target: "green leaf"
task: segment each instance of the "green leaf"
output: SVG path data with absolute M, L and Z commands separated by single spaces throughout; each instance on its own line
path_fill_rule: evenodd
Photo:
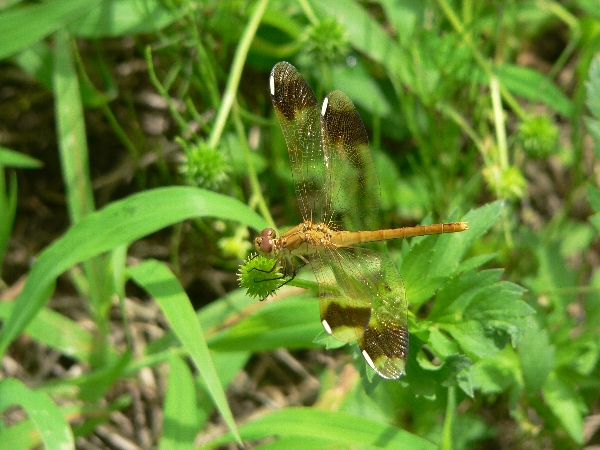
M 591 62 L 588 75 L 588 81 L 586 84 L 586 105 L 594 117 L 598 120 L 600 120 L 600 60 L 594 58 Z
M 498 219 L 505 204 L 503 201 L 496 201 L 470 211 L 459 220 L 468 222 L 469 226 L 469 230 L 447 236 L 439 236 L 446 238 L 450 237 L 450 239 L 438 239 L 436 243 L 436 257 L 429 268 L 429 272 L 434 276 L 446 276 L 455 271 L 465 254 L 475 241 L 481 237 Z
M 531 100 L 542 102 L 566 117 L 571 117 L 573 110 L 573 103 L 551 80 L 541 73 L 530 68 L 526 67 L 509 64 L 502 64 L 498 69 L 498 75 L 501 81 L 508 90 L 518 95 Z
M 428 317 L 429 320 L 440 322 L 460 322 L 464 312 L 475 296 L 481 289 L 498 281 L 503 273 L 501 269 L 484 270 L 476 274 L 474 271 L 452 277 L 440 290 L 436 296 L 434 305 Z
M 348 0 L 338 0 L 334 2 L 311 2 L 314 6 L 322 10 L 326 15 L 335 17 L 337 21 L 346 27 L 346 36 L 350 44 L 359 51 L 368 55 L 371 59 L 385 67 L 390 75 L 399 76 L 403 83 L 414 86 L 409 69 L 412 65 L 410 61 L 400 47 L 386 32 L 377 21 L 372 18 L 358 3 Z
M 21 382 L 12 378 L 7 378 L 0 381 L 0 412 L 3 412 L 8 406 L 15 405 L 19 405 L 25 409 L 29 417 L 35 424 L 41 435 L 45 448 L 50 449 L 75 449 L 75 444 L 73 434 L 70 425 L 65 419 L 57 406 L 47 394 L 30 389 Z
M 72 53 L 70 37 L 65 30 L 59 30 L 54 34 L 55 44 L 52 75 L 58 138 L 63 180 L 65 185 L 69 215 L 72 222 L 76 223 L 95 209 L 89 164 L 89 157 L 79 82 L 74 63 Z
M 589 132 L 593 139 L 594 145 L 593 149 L 597 158 L 600 157 L 600 121 L 595 120 L 589 117 L 584 117 L 584 121 Z
M 4 147 L 0 146 L 0 167 L 27 168 L 40 168 L 43 164 L 41 161 L 28 155 L 18 152 L 9 149 Z
M 472 355 L 480 357 L 491 356 L 506 344 L 503 336 L 509 335 L 514 344 L 524 331 L 524 325 L 523 318 L 534 312 L 527 304 L 520 299 L 524 291 L 521 287 L 509 282 L 497 282 L 502 271 L 496 270 L 489 270 L 478 273 L 468 273 L 453 279 L 445 286 L 439 292 L 429 318 L 441 328 L 449 333 L 461 346 L 467 355 Z
M 411 305 L 417 309 L 432 296 L 434 292 L 442 286 L 450 274 L 465 270 L 466 266 L 460 267 L 459 263 L 473 243 L 477 239 L 493 225 L 499 216 L 503 203 L 498 201 L 471 211 L 464 216 L 461 220 L 469 223 L 469 229 L 460 233 L 431 237 L 415 238 L 412 246 L 403 259 L 400 271 L 403 277 L 407 292 L 407 298 Z M 473 267 L 477 267 L 477 262 L 483 262 L 490 258 L 486 254 L 486 258 L 475 260 L 470 263 Z
M 73 380 L 72 384 L 78 386 L 80 390 L 78 397 L 82 400 L 90 403 L 99 401 L 107 392 L 117 379 L 123 376 L 126 366 L 131 360 L 131 353 L 127 350 L 118 360 L 112 361 L 105 364 L 98 370 L 94 372 L 80 376 Z
M 443 284 L 445 277 L 433 275 L 429 269 L 436 255 L 436 237 L 429 237 L 412 245 L 410 249 L 403 259 L 400 271 L 403 278 L 406 289 L 407 300 L 413 308 L 417 309 L 426 301 L 431 298 L 434 292 Z M 451 238 L 454 236 L 443 236 L 444 239 Z
M 317 442 L 321 442 L 321 448 L 329 448 L 333 446 L 352 447 L 363 447 L 381 449 L 401 449 L 406 450 L 415 449 L 424 450 L 437 448 L 435 445 L 422 438 L 394 426 L 345 413 L 320 410 L 315 408 L 287 408 L 273 412 L 245 425 L 239 429 L 244 440 L 277 439 L 288 439 L 288 444 L 293 437 L 296 442 L 296 448 L 301 448 L 297 445 L 305 439 L 314 447 Z M 231 441 L 231 437 L 226 436 L 211 443 L 207 448 Z
M 341 90 L 349 96 L 356 105 L 359 105 L 375 115 L 382 117 L 388 116 L 392 113 L 392 109 L 388 100 L 372 77 L 368 76 L 367 72 L 362 66 L 358 66 L 350 70 L 343 66 L 335 66 L 332 70 L 332 75 L 335 89 Z
M 163 433 L 158 448 L 160 450 L 172 450 L 194 449 L 194 440 L 197 433 L 198 422 L 195 386 L 193 378 L 187 365 L 179 356 L 172 355 L 169 361 L 169 372 L 167 389 L 165 397 L 163 428 Z
M 183 15 L 183 9 L 176 10 L 163 1 L 157 0 L 106 0 L 101 4 L 88 11 L 85 15 L 70 23 L 68 28 L 71 33 L 79 37 L 92 38 L 119 37 L 119 36 L 158 32 L 178 19 Z
M 41 443 L 40 435 L 37 431 L 35 424 L 32 420 L 24 420 L 9 427 L 4 427 L 0 428 L 0 448 L 3 450 L 39 448 Z
M 226 400 L 225 394 L 208 349 L 200 323 L 185 292 L 175 276 L 164 264 L 154 260 L 149 260 L 137 266 L 129 268 L 128 272 L 136 282 L 155 298 L 170 324 L 175 334 L 188 352 L 205 383 L 207 389 L 225 421 L 236 437 L 240 441 L 235 422 Z
M 519 300 L 524 293 L 525 289 L 511 282 L 502 281 L 480 290 L 466 308 L 464 314 L 464 318 L 468 320 L 476 320 L 484 323 L 490 320 L 504 320 L 509 321 L 513 319 L 521 318 L 536 313 L 528 304 L 523 301 Z
M 527 319 L 527 327 L 518 345 L 518 352 L 525 385 L 528 391 L 532 393 L 541 388 L 550 372 L 555 368 L 555 347 L 551 345 L 547 330 L 540 327 L 533 317 Z
M 527 281 L 527 287 L 531 288 L 534 294 L 547 296 L 553 306 L 553 310 L 548 316 L 551 322 L 563 322 L 567 307 L 569 303 L 575 300 L 576 292 L 578 287 L 575 275 L 569 268 L 560 251 L 561 242 L 555 240 L 549 243 L 541 242 L 537 245 L 535 251 L 539 266 L 537 276 L 533 279 Z
M 428 344 L 422 341 L 417 335 L 412 334 L 410 344 L 412 350 L 409 351 L 406 369 L 406 375 L 402 378 L 410 387 L 411 396 L 421 396 L 430 399 L 434 399 L 441 386 L 449 386 L 464 385 L 465 391 L 468 395 L 472 395 L 472 390 L 470 387 L 470 381 L 466 380 L 462 377 L 464 370 L 468 368 L 471 364 L 471 359 L 464 355 L 454 354 L 448 354 L 440 356 L 441 362 L 437 365 L 432 364 L 429 359 L 430 355 L 424 354 L 423 345 Z
M 587 190 L 588 194 L 588 200 L 592 208 L 596 213 L 600 213 L 600 189 L 592 185 L 589 185 Z
M 259 230 L 267 226 L 263 219 L 238 200 L 208 191 L 189 187 L 169 187 L 142 192 L 112 203 L 102 209 L 91 214 L 69 229 L 66 234 L 43 251 L 31 270 L 11 316 L 4 324 L 0 337 L 0 355 L 4 354 L 9 344 L 27 325 L 43 306 L 51 294 L 52 285 L 58 276 L 74 265 L 122 245 L 128 244 L 146 235 L 183 220 L 195 217 L 213 217 L 241 222 Z
M 444 324 L 442 328 L 449 333 L 458 343 L 466 354 L 471 356 L 475 356 L 479 358 L 489 357 L 497 353 L 500 348 L 490 334 L 483 324 L 475 321 L 468 321 L 458 324 Z
M 420 0 L 407 0 L 400 2 L 393 0 L 382 0 L 379 2 L 385 11 L 386 15 L 394 26 L 396 31 L 399 35 L 403 43 L 409 43 L 415 34 L 415 30 L 418 30 L 422 22 L 426 7 Z
M 559 377 L 554 371 L 546 379 L 546 381 L 542 389 L 542 393 L 548 406 L 553 413 L 559 420 L 571 438 L 580 446 L 583 442 L 583 415 L 587 413 L 587 408 L 582 398 L 576 391 L 572 383 Z
M 530 68 L 526 67 L 509 64 L 503 64 L 495 68 L 496 72 L 503 86 L 511 92 L 530 100 L 542 102 L 554 110 L 567 117 L 571 117 L 573 109 L 573 103 L 552 81 L 544 75 Z M 458 79 L 470 83 L 474 80 L 478 83 L 487 86 L 489 83 L 488 75 L 478 66 L 471 65 L 453 73 Z
M 471 368 L 471 375 L 474 389 L 479 389 L 483 394 L 501 393 L 513 387 L 518 395 L 522 388 L 521 374 L 519 360 L 513 348 L 508 346 L 496 354 L 490 357 L 481 359 L 473 364 Z
M 50 0 L 42 2 L 33 2 L 21 3 L 0 11 L 0 52 L 0 60 L 10 55 L 28 47 L 45 38 L 57 30 L 62 29 L 70 22 L 94 8 L 102 4 L 105 0 L 72 0 L 68 1 L 58 0 Z
M 223 351 L 236 351 L 243 350 L 256 352 L 275 349 L 280 347 L 293 348 L 306 348 L 313 347 L 315 338 L 322 330 L 319 314 L 318 299 L 304 294 L 297 296 L 292 296 L 276 301 L 268 301 L 253 313 L 229 328 L 209 339 L 210 346 L 216 350 Z

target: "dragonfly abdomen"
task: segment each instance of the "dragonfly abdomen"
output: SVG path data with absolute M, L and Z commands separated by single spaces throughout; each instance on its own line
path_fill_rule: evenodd
M 459 232 L 467 230 L 468 226 L 467 222 L 452 222 L 448 223 L 428 225 L 371 231 L 365 231 L 351 232 L 345 231 L 333 233 L 331 241 L 337 245 L 344 247 L 356 244 L 380 241 L 391 239 L 401 239 L 418 236 Z

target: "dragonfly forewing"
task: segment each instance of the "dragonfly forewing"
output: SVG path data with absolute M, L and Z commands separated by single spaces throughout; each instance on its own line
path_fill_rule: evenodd
M 321 136 L 320 108 L 313 91 L 294 66 L 286 62 L 280 62 L 272 70 L 270 78 L 271 99 L 287 145 L 295 191 L 301 213 L 303 219 L 319 223 L 326 199 L 323 194 L 324 186 L 324 160 Z

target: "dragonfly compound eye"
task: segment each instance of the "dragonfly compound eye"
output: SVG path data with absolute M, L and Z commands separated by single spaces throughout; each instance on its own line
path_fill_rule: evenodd
M 256 237 L 255 244 L 256 250 L 263 254 L 271 254 L 273 250 L 273 244 L 272 239 L 274 239 L 276 235 L 274 230 L 270 228 L 265 228 L 261 233 L 260 237 Z

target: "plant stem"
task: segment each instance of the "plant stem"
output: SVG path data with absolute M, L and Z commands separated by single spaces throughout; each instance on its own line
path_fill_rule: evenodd
M 219 141 L 225 125 L 226 120 L 232 107 L 239 84 L 243 68 L 250 46 L 269 0 L 260 0 L 257 5 L 242 35 L 240 43 L 236 50 L 233 61 L 230 73 L 225 90 L 213 129 L 208 141 L 209 147 L 215 147 Z

